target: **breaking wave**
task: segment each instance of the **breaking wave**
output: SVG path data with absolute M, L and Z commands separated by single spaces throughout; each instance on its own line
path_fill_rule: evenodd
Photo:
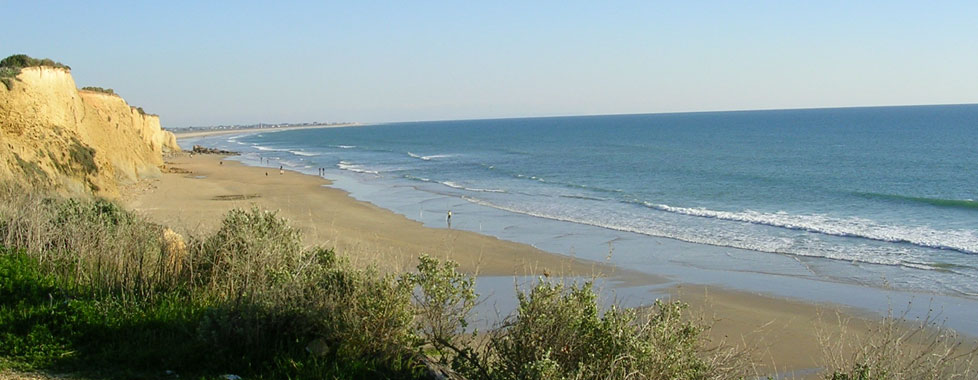
M 768 213 L 749 210 L 739 212 L 719 211 L 702 208 L 685 208 L 647 202 L 640 202 L 645 206 L 653 209 L 677 214 L 762 225 L 843 237 L 853 237 L 886 242 L 911 244 L 922 247 L 957 251 L 969 254 L 978 254 L 978 236 L 975 231 L 957 230 L 941 230 L 920 226 L 895 226 L 883 224 L 864 218 L 837 218 L 824 215 L 795 215 L 784 212 Z
M 376 175 L 380 173 L 378 171 L 365 169 L 361 165 L 357 165 L 346 161 L 341 161 L 336 165 L 339 169 L 364 174 L 372 174 Z
M 445 186 L 457 189 L 462 190 L 477 192 L 502 193 L 506 193 L 506 190 L 496 189 L 490 189 L 474 188 L 466 187 L 457 183 L 450 181 L 444 181 L 442 182 L 438 182 Z

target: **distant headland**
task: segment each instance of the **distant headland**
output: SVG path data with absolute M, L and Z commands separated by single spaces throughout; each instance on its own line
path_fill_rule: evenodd
M 308 122 L 306 123 L 278 123 L 274 124 L 262 123 L 247 125 L 224 125 L 199 127 L 195 126 L 184 128 L 175 128 L 170 130 L 178 138 L 184 138 L 201 137 L 215 135 L 231 134 L 255 132 L 268 132 L 301 129 L 329 128 L 361 126 L 365 124 L 354 122 Z

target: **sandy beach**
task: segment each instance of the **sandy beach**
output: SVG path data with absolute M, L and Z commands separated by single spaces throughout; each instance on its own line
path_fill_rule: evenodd
M 249 167 L 217 155 L 190 155 L 182 153 L 168 158 L 164 177 L 129 188 L 122 199 L 128 206 L 155 221 L 172 227 L 183 234 L 198 235 L 217 230 L 224 213 L 233 208 L 257 207 L 276 211 L 302 231 L 305 243 L 332 247 L 358 265 L 372 265 L 389 272 L 408 270 L 416 263 L 417 256 L 424 253 L 457 261 L 463 271 L 482 275 L 505 276 L 541 275 L 560 276 L 606 276 L 632 285 L 661 283 L 662 279 L 620 270 L 602 263 L 587 262 L 543 251 L 533 247 L 471 232 L 429 227 L 382 208 L 354 199 L 341 190 L 325 187 L 330 182 L 325 178 L 269 168 Z M 875 320 L 831 305 L 821 305 L 711 287 L 683 285 L 670 290 L 670 294 L 690 304 L 690 308 L 713 326 L 708 333 L 714 343 L 723 342 L 750 347 L 760 373 L 792 371 L 801 378 L 811 378 L 822 365 L 823 353 L 815 331 L 836 333 L 841 329 L 837 315 L 851 319 L 847 327 L 849 336 L 858 337 L 868 333 Z
M 345 254 L 354 262 L 374 264 L 386 271 L 400 271 L 412 267 L 419 255 L 424 254 L 457 261 L 465 272 L 492 275 L 528 274 L 578 275 L 605 274 L 612 268 L 600 264 L 584 262 L 545 252 L 532 247 L 466 231 L 426 228 L 419 223 L 368 203 L 354 200 L 341 190 L 324 187 L 330 182 L 323 178 L 294 172 L 245 166 L 217 155 L 181 155 L 168 159 L 165 177 L 148 183 L 148 188 L 125 197 L 128 205 L 160 223 L 171 226 L 183 234 L 196 235 L 212 232 L 218 228 L 224 214 L 232 208 L 249 208 L 253 206 L 276 211 L 302 231 L 305 244 L 327 246 Z

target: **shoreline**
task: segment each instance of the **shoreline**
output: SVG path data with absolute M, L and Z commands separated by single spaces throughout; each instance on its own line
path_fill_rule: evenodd
M 276 210 L 302 232 L 305 244 L 320 244 L 348 254 L 353 259 L 380 265 L 383 271 L 397 272 L 411 268 L 419 255 L 426 254 L 458 261 L 462 270 L 471 273 L 498 275 L 517 273 L 537 275 L 548 274 L 578 276 L 613 272 L 613 267 L 546 252 L 533 247 L 467 231 L 427 228 L 419 223 L 369 203 L 356 201 L 343 190 L 325 187 L 331 182 L 324 178 L 292 171 L 248 166 L 219 155 L 197 155 L 179 154 L 167 160 L 167 174 L 139 189 L 130 189 L 122 200 L 127 206 L 148 216 L 154 221 L 171 227 L 183 234 L 195 235 L 215 231 L 227 210 L 234 208 L 249 208 L 254 205 L 271 210 Z
M 430 227 L 370 203 L 354 199 L 345 191 L 324 186 L 331 182 L 318 176 L 247 165 L 212 155 L 178 155 L 167 160 L 168 173 L 148 186 L 128 192 L 124 203 L 154 220 L 186 234 L 197 234 L 217 228 L 225 211 L 235 207 L 257 206 L 275 210 L 303 232 L 305 241 L 330 244 L 357 264 L 375 264 L 388 273 L 410 269 L 419 253 L 426 251 L 434 256 L 458 261 L 462 270 L 478 276 L 529 276 L 580 277 L 595 276 L 618 282 L 618 287 L 634 287 L 649 305 L 654 298 L 677 298 L 691 305 L 691 309 L 713 321 L 713 327 L 708 333 L 713 341 L 750 342 L 756 351 L 755 361 L 760 371 L 786 371 L 805 377 L 821 365 L 817 360 L 822 354 L 814 331 L 837 331 L 840 327 L 835 319 L 819 320 L 818 315 L 843 315 L 856 322 L 849 329 L 864 337 L 878 317 L 836 304 L 813 302 L 707 285 L 675 284 L 652 275 L 628 271 L 609 263 L 590 262 L 473 232 Z M 513 287 L 495 290 L 504 296 L 512 294 Z
M 211 136 L 235 134 L 244 134 L 266 132 L 274 132 L 305 129 L 338 128 L 363 126 L 369 124 L 353 123 L 343 123 L 341 124 L 302 126 L 279 127 L 259 128 L 225 129 L 204 130 L 196 131 L 191 131 L 169 130 L 177 139 L 207 137 Z

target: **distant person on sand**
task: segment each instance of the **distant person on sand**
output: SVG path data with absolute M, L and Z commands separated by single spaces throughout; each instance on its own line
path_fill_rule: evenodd
M 451 227 L 451 223 L 452 213 L 450 209 L 447 214 L 447 223 L 449 230 Z
M 280 175 L 284 174 L 284 166 L 280 166 Z

